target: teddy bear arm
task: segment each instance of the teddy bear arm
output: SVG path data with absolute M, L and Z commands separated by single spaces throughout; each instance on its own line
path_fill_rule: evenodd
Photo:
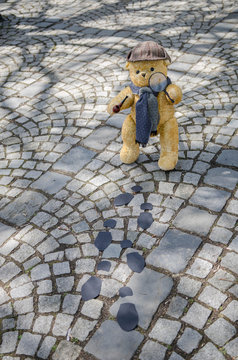
M 131 87 L 126 87 L 116 96 L 112 99 L 108 105 L 107 109 L 108 113 L 112 115 L 113 113 L 113 108 L 115 105 L 119 105 L 125 98 L 127 95 L 127 98 L 122 105 L 120 109 L 121 110 L 126 109 L 132 106 L 134 102 L 134 96 L 130 88 Z
M 181 89 L 178 86 L 174 84 L 170 84 L 166 89 L 166 91 L 169 95 L 169 97 L 167 95 L 166 97 L 169 103 L 171 103 L 171 100 L 169 98 L 170 96 L 170 98 L 174 100 L 174 104 L 178 104 L 182 99 L 182 93 Z

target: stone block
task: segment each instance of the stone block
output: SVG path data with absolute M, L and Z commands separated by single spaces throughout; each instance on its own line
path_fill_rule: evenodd
M 7 205 L 0 211 L 0 217 L 5 220 L 15 225 L 20 226 L 26 223 L 40 208 L 47 199 L 45 196 L 37 192 L 25 190 L 24 193 Z
M 113 360 L 130 360 L 133 356 L 136 350 L 140 344 L 143 340 L 143 335 L 136 331 L 125 332 L 120 328 L 118 324 L 114 321 L 106 320 L 108 321 L 103 322 L 99 329 L 95 333 L 89 341 L 84 350 L 95 356 L 98 360 L 112 360 L 112 353 L 113 355 Z
M 152 330 L 149 334 L 149 336 L 163 343 L 170 344 L 172 343 L 178 332 L 180 330 L 181 324 L 180 322 L 166 319 L 163 318 L 159 318 L 159 319 L 154 326 Z
M 199 304 L 195 302 L 190 308 L 187 313 L 182 319 L 184 321 L 195 327 L 195 328 L 202 329 L 211 313 L 211 310 L 210 310 Z
M 31 184 L 31 188 L 37 189 L 52 195 L 52 194 L 56 194 L 58 192 L 65 186 L 67 182 L 71 180 L 71 177 L 61 174 L 51 171 L 47 171 L 47 172 L 43 174 L 40 178 Z
M 52 357 L 52 360 L 65 360 L 67 359 L 74 360 L 78 359 L 79 356 L 81 351 L 81 347 L 70 342 L 65 340 L 62 340 L 59 344 L 55 352 Z
M 199 187 L 190 199 L 191 204 L 199 205 L 214 211 L 221 211 L 224 206 L 231 195 L 231 194 L 226 191 L 208 187 Z
M 190 353 L 196 348 L 197 348 L 203 336 L 196 331 L 192 329 L 187 327 L 178 341 L 177 344 L 180 349 L 189 354 Z
M 53 169 L 60 170 L 60 171 L 76 173 L 92 160 L 92 158 L 97 154 L 93 151 L 92 151 L 80 146 L 79 146 L 72 148 L 68 153 L 64 155 L 53 165 Z
M 236 328 L 223 318 L 220 318 L 217 320 L 205 330 L 205 334 L 216 344 L 221 347 L 228 341 L 236 334 Z
M 175 226 L 184 230 L 191 231 L 203 236 L 206 236 L 214 222 L 217 216 L 209 214 L 209 212 L 190 206 L 187 206 L 187 207 L 181 210 L 180 211 L 174 220 L 173 223 Z
M 24 332 L 21 338 L 17 348 L 16 354 L 21 355 L 21 354 L 24 355 L 34 356 L 37 350 L 39 343 L 41 339 L 41 337 L 42 336 L 33 334 L 26 332 Z
M 161 273 L 152 270 L 145 267 L 141 273 L 135 273 L 131 278 L 127 285 L 127 286 L 131 288 L 133 292 L 133 296 L 129 298 L 131 303 L 135 304 L 138 313 L 139 319 L 139 324 L 143 329 L 147 329 L 151 321 L 153 316 L 161 302 L 168 296 L 170 292 L 173 285 L 173 282 L 171 278 Z M 116 317 L 119 308 L 122 303 L 128 302 L 128 298 L 127 297 L 123 298 L 120 298 L 111 306 L 110 311 L 112 315 Z
M 11 227 L 0 222 L 0 231 L 1 235 L 0 242 L 0 246 L 16 231 L 15 228 Z
M 160 360 L 164 359 L 165 354 L 167 349 L 166 347 L 153 341 L 149 340 L 148 340 L 143 347 L 140 354 L 139 359 L 142 360 Z
M 213 168 L 209 170 L 208 170 L 207 174 L 204 179 L 204 183 L 211 185 L 215 185 L 232 190 L 234 189 L 237 183 L 238 173 L 238 172 L 228 168 L 218 167 L 217 168 Z
M 154 266 L 164 268 L 174 273 L 178 273 L 184 270 L 184 269 L 196 250 L 202 241 L 199 237 L 187 234 L 178 230 L 173 230 L 168 230 L 164 237 L 162 238 L 158 247 L 152 251 L 146 259 L 146 263 Z

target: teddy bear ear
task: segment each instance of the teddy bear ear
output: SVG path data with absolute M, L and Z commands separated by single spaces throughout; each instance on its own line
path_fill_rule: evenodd
M 171 63 L 171 61 L 169 59 L 165 59 L 164 62 L 166 66 L 170 65 Z
M 129 66 L 130 64 L 127 60 L 125 67 L 125 69 L 129 69 Z

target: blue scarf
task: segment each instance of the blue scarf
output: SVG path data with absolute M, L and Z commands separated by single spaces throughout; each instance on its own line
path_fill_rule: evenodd
M 136 143 L 138 143 L 145 147 L 149 140 L 150 135 L 157 135 L 157 129 L 160 119 L 160 115 L 158 110 L 158 106 L 157 97 L 160 91 L 166 91 L 166 87 L 172 82 L 167 76 L 167 80 L 163 84 L 161 83 L 162 86 L 158 86 L 158 92 L 153 92 L 150 87 L 140 87 L 136 86 L 132 83 L 129 85 L 134 95 L 139 93 L 140 97 L 136 104 Z

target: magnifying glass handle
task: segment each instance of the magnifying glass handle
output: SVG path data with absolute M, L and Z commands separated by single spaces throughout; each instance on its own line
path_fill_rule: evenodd
M 164 90 L 165 93 L 168 97 L 173 104 L 174 102 L 175 101 L 171 98 L 166 90 Z

